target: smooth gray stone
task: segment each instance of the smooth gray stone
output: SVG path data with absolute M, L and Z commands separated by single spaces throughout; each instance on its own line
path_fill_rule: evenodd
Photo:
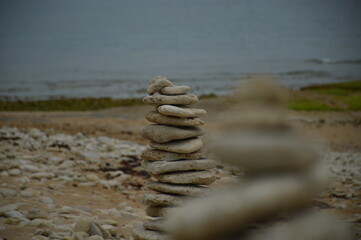
M 153 206 L 174 206 L 179 205 L 183 203 L 185 198 L 181 196 L 177 195 L 165 194 L 144 194 L 142 197 L 141 202 L 146 205 Z
M 356 239 L 351 237 L 352 233 L 350 223 L 340 218 L 337 214 L 324 211 L 319 211 L 300 215 L 296 219 L 291 219 L 288 221 L 283 222 L 270 223 L 263 227 L 250 231 L 248 238 L 240 237 L 234 240 L 261 240 L 265 239 L 270 240 L 345 240 Z
M 163 143 L 168 142 L 172 140 L 177 140 L 190 138 L 200 136 L 204 134 L 205 132 L 202 128 L 198 127 L 177 127 L 164 125 L 154 124 L 153 125 L 149 125 L 143 128 L 141 131 L 142 136 L 147 139 L 158 143 Z
M 215 135 L 211 148 L 219 159 L 232 166 L 240 168 L 247 174 L 261 174 L 279 172 L 306 172 L 315 165 L 321 154 L 321 146 L 314 142 L 309 141 L 308 139 L 297 136 L 294 132 L 279 133 L 275 132 L 269 133 L 265 131 L 256 132 L 238 131 L 230 131 L 219 135 Z
M 31 220 L 39 218 L 43 219 L 47 219 L 48 217 L 48 215 L 44 212 L 38 209 L 31 209 L 26 213 L 25 217 Z
M 107 239 L 111 236 L 108 230 L 105 230 L 102 226 L 95 222 L 89 219 L 84 218 L 80 218 L 75 224 L 73 231 L 74 233 L 77 232 L 84 232 L 90 235 L 90 236 L 95 235 L 101 236 Z
M 198 118 L 182 118 L 170 116 L 167 116 L 163 115 L 156 111 L 150 111 L 145 117 L 148 121 L 153 122 L 160 124 L 175 126 L 200 126 L 204 124 L 203 120 L 197 117 Z
M 190 159 L 192 160 L 204 158 L 204 153 L 203 149 L 201 149 L 195 152 L 191 153 L 175 153 L 158 150 L 154 149 L 148 148 L 141 154 L 141 159 L 155 161 L 168 161 L 184 159 Z
M 161 89 L 165 87 L 169 87 L 173 86 L 172 82 L 167 79 L 167 78 L 159 76 L 156 76 L 149 81 L 149 86 L 147 92 L 151 95 L 155 93 L 160 91 Z
M 153 176 L 156 177 L 159 181 L 163 182 L 177 184 L 194 184 L 207 185 L 212 183 L 215 179 L 215 177 L 211 172 L 207 171 L 196 171 L 192 172 L 181 172 L 169 173 L 157 175 Z
M 202 148 L 203 144 L 202 140 L 200 138 L 196 137 L 197 138 L 193 138 L 181 140 L 175 140 L 165 143 L 160 143 L 150 142 L 149 146 L 155 149 L 171 152 L 180 153 L 191 153 L 196 151 Z
M 206 111 L 202 109 L 187 108 L 183 107 L 168 105 L 162 105 L 157 108 L 158 112 L 164 115 L 178 117 L 198 117 L 202 116 L 206 114 Z
M 96 224 L 92 222 L 93 223 L 90 223 L 89 235 L 91 236 L 96 235 L 104 237 L 103 236 L 102 231 L 100 229 Z
M 148 206 L 145 211 L 147 216 L 154 217 L 163 217 L 168 214 L 169 214 L 171 208 L 173 207 L 164 207 L 152 206 Z
M 166 95 L 178 95 L 185 94 L 190 91 L 190 87 L 188 86 L 173 86 L 169 87 L 165 87 L 160 90 L 160 93 Z
M 199 159 L 197 160 L 190 160 L 168 161 L 151 161 L 143 160 L 141 165 L 148 173 L 152 175 L 156 175 L 164 173 L 181 171 L 200 170 L 208 170 L 216 167 L 217 164 L 216 161 L 209 159 Z
M 135 240 L 167 240 L 171 239 L 163 232 L 159 231 L 146 230 L 143 226 L 138 226 L 133 229 L 132 234 Z
M 84 218 L 80 218 L 82 219 L 77 220 L 75 223 L 73 230 L 73 232 L 84 232 L 88 234 L 90 229 L 90 226 L 92 222 L 91 220 Z
M 5 212 L 17 210 L 19 207 L 20 206 L 24 204 L 8 204 L 10 205 L 5 205 L 1 207 L 0 208 L 0 215 L 3 215 Z
M 166 229 L 170 232 L 175 239 L 222 239 L 223 234 L 239 232 L 249 226 L 249 224 L 281 215 L 287 212 L 291 212 L 299 208 L 308 204 L 325 186 L 325 173 L 313 173 L 306 176 L 273 176 L 254 179 L 219 191 L 206 198 L 200 198 L 182 206 L 173 209 L 171 214 L 167 215 Z
M 19 211 L 11 210 L 13 211 L 8 211 L 2 214 L 6 217 L 9 218 L 24 219 L 25 219 L 25 216 L 21 213 Z
M 160 192 L 167 193 L 184 195 L 189 196 L 203 196 L 207 193 L 209 189 L 206 187 L 194 185 L 176 184 L 163 183 L 161 182 L 148 181 L 145 185 L 145 188 L 155 191 Z
M 164 228 L 164 220 L 162 218 L 158 218 L 158 219 L 151 220 L 144 222 L 143 226 L 144 226 L 145 229 L 157 231 L 162 231 L 166 230 Z
M 164 95 L 156 94 L 158 95 L 154 95 L 148 96 L 143 98 L 143 103 L 153 105 L 162 105 L 166 104 L 177 105 L 188 105 L 193 104 L 198 102 L 198 100 L 197 96 L 192 94 L 178 95 L 168 96 L 170 95 Z

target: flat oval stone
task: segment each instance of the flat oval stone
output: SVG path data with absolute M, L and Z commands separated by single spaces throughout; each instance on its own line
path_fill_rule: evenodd
M 148 206 L 145 211 L 147 216 L 154 217 L 162 217 L 169 213 L 169 212 L 172 207 L 162 207 L 152 206 Z
M 164 224 L 164 220 L 161 218 L 157 219 L 151 220 L 144 222 L 144 224 L 143 225 L 145 229 L 157 231 L 165 231 Z
M 189 196 L 203 196 L 207 193 L 208 189 L 207 187 L 200 186 L 194 185 L 174 184 L 163 183 L 161 182 L 148 181 L 145 185 L 145 188 L 151 190 L 165 193 L 178 194 Z
M 223 239 L 224 233 L 237 233 L 241 229 L 245 229 L 251 224 L 272 217 L 275 213 L 282 214 L 293 211 L 309 204 L 324 186 L 326 182 L 325 175 L 321 176 L 316 173 L 312 173 L 306 178 L 295 175 L 277 176 L 272 176 L 250 180 L 247 183 L 239 184 L 221 190 L 209 197 L 195 200 L 190 204 L 174 208 L 168 216 L 165 225 L 166 228 L 175 239 Z M 308 239 L 294 235 L 293 228 L 287 227 L 288 232 L 283 239 Z M 281 238 L 265 238 L 245 238 L 248 239 L 279 239 Z M 279 228 L 276 223 L 274 230 Z M 299 228 L 307 231 L 303 226 Z M 332 239 L 332 237 L 327 237 L 324 239 Z M 321 238 L 315 237 L 315 239 L 323 239 Z
M 178 184 L 194 184 L 207 185 L 212 183 L 215 179 L 215 177 L 211 172 L 207 171 L 195 171 L 193 172 L 181 172 L 169 173 L 153 176 L 155 177 L 160 181 L 162 182 Z
M 161 105 L 165 104 L 178 105 L 186 105 L 193 104 L 198 102 L 198 97 L 195 95 L 191 94 L 188 94 L 184 95 L 175 95 L 171 96 L 167 95 L 154 95 L 148 96 L 143 98 L 143 103 L 153 105 Z
M 132 230 L 132 234 L 135 240 L 169 240 L 170 238 L 163 232 L 157 231 L 147 230 L 142 226 L 137 226 L 139 227 L 136 227 Z
M 165 87 L 160 90 L 160 93 L 166 95 L 178 95 L 185 94 L 190 91 L 190 87 L 188 86 L 173 86 L 169 87 Z
M 177 127 L 165 125 L 153 124 L 154 125 L 149 125 L 143 128 L 141 131 L 142 136 L 147 139 L 158 143 L 164 143 L 173 140 L 185 139 L 200 136 L 204 134 L 205 132 L 202 128 L 198 127 Z
M 197 160 L 190 160 L 168 161 L 151 161 L 143 160 L 142 162 L 142 166 L 146 171 L 152 175 L 156 175 L 169 172 L 185 171 L 194 170 L 208 170 L 216 167 L 217 164 L 216 161 L 209 159 L 201 159 Z
M 175 126 L 200 126 L 204 124 L 203 120 L 199 118 L 182 118 L 170 116 L 166 116 L 161 114 L 160 113 L 155 111 L 150 111 L 145 117 L 148 121 L 153 122 L 160 124 Z
M 187 108 L 169 105 L 162 105 L 157 108 L 158 112 L 164 115 L 178 117 L 198 117 L 202 116 L 206 114 L 206 111 L 202 109 L 197 109 Z
M 160 150 L 171 152 L 180 153 L 191 153 L 196 151 L 202 148 L 203 144 L 202 140 L 200 138 L 196 137 L 197 138 L 193 138 L 182 140 L 175 140 L 165 143 L 160 143 L 150 142 L 150 147 Z
M 175 153 L 158 150 L 154 149 L 148 148 L 141 154 L 141 159 L 153 161 L 168 161 L 184 159 L 190 159 L 192 160 L 204 158 L 204 153 L 203 149 L 198 150 L 198 151 L 191 153 Z
M 162 194 L 144 194 L 142 197 L 141 202 L 146 205 L 155 206 L 172 206 L 181 205 L 184 201 L 185 198 L 178 195 Z
M 231 132 L 222 134 L 214 138 L 214 145 L 211 147 L 217 152 L 217 156 L 226 163 L 233 166 L 241 168 L 247 174 L 263 174 L 271 172 L 286 172 L 291 173 L 308 171 L 313 168 L 320 156 L 320 146 L 292 133 L 268 134 L 264 132 L 255 132 L 253 133 L 244 131 L 242 132 L 233 131 Z M 258 151 L 258 149 L 262 149 L 262 151 Z
M 156 76 L 149 81 L 149 86 L 147 92 L 151 95 L 155 93 L 160 91 L 162 88 L 167 87 L 172 87 L 173 85 L 173 83 L 166 78 L 164 77 L 158 76 Z

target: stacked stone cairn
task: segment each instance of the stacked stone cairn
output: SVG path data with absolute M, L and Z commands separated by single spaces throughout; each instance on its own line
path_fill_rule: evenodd
M 206 114 L 205 110 L 201 109 L 189 108 L 188 105 L 195 104 L 198 100 L 197 96 L 188 93 L 191 89 L 187 86 L 175 86 L 166 78 L 157 76 L 149 81 L 148 96 L 143 99 L 144 103 L 155 106 L 155 110 L 149 112 L 146 116 L 147 120 L 154 123 L 143 128 L 141 132 L 143 137 L 151 141 L 148 148 L 142 154 L 142 167 L 151 175 L 153 180 L 146 183 L 145 187 L 155 192 L 146 194 L 142 198 L 142 203 L 149 206 L 146 209 L 146 213 L 151 219 L 133 230 L 133 237 L 137 240 L 143 240 L 168 239 L 168 234 L 164 231 L 163 222 L 163 216 L 170 210 L 184 203 L 185 200 L 207 193 L 207 186 L 215 180 L 215 176 L 210 170 L 216 166 L 216 161 L 204 158 L 203 141 L 199 138 L 206 132 L 199 126 L 203 125 L 203 121 L 200 117 Z
M 215 137 L 215 143 L 211 148 L 221 161 L 239 168 L 245 173 L 243 178 L 236 184 L 205 198 L 196 199 L 177 209 L 168 217 L 165 226 L 172 239 L 182 240 L 239 239 L 283 239 L 311 240 L 328 239 L 346 239 L 342 225 L 334 224 L 331 229 L 327 226 L 306 229 L 297 227 L 300 231 L 294 232 L 294 225 L 281 231 L 269 231 L 265 234 L 256 235 L 261 222 L 266 222 L 268 226 L 277 223 L 277 218 L 281 216 L 290 216 L 309 203 L 311 199 L 325 187 L 328 178 L 319 162 L 319 148 L 300 134 L 288 120 L 282 107 L 283 97 L 281 90 L 269 82 L 259 82 L 241 88 L 241 92 L 234 97 L 235 104 L 229 114 L 230 118 L 224 127 L 224 131 Z M 302 222 L 301 226 L 313 226 Z M 256 232 L 250 233 L 250 228 Z M 262 232 L 260 227 L 258 232 Z

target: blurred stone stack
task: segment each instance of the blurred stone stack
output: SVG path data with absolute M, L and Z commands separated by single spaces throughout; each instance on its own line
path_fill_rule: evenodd
M 149 125 L 142 129 L 142 136 L 151 141 L 148 149 L 145 150 L 142 155 L 142 167 L 152 176 L 154 180 L 147 183 L 146 188 L 156 192 L 143 195 L 142 202 L 147 205 L 146 214 L 153 218 L 133 230 L 133 235 L 135 239 L 167 239 L 167 235 L 164 231 L 163 220 L 163 216 L 171 209 L 182 204 L 187 199 L 197 196 L 203 195 L 208 188 L 203 185 L 208 185 L 214 181 L 215 177 L 213 173 L 208 171 L 216 166 L 216 161 L 204 158 L 203 149 L 203 142 L 199 137 L 205 133 L 200 126 L 204 124 L 200 117 L 207 112 L 202 109 L 197 109 L 186 107 L 199 101 L 197 96 L 188 93 L 191 89 L 187 86 L 175 86 L 166 78 L 157 76 L 150 80 L 148 91 L 149 95 L 143 99 L 144 103 L 155 106 L 155 110 L 150 112 L 146 115 L 146 119 L 156 124 Z
M 228 120 L 225 115 L 224 131 L 214 138 L 214 144 L 211 148 L 219 159 L 244 171 L 244 177 L 240 182 L 205 199 L 197 199 L 175 210 L 164 225 L 173 238 L 178 240 L 243 239 L 328 239 L 326 236 L 333 236 L 329 239 L 342 239 L 334 236 L 346 236 L 335 233 L 341 228 L 327 229 L 313 229 L 317 233 L 304 230 L 293 234 L 291 227 L 276 235 L 270 231 L 271 238 L 265 234 L 259 236 L 255 233 L 249 234 L 250 226 L 253 231 L 259 230 L 260 222 L 267 222 L 267 226 L 274 224 L 279 216 L 294 214 L 297 209 L 306 205 L 327 184 L 327 175 L 318 164 L 319 154 L 319 148 L 299 134 L 287 118 L 282 107 L 283 97 L 281 90 L 269 82 L 255 83 L 240 89 L 240 93 L 236 94 L 232 102 L 236 103 L 231 107 Z

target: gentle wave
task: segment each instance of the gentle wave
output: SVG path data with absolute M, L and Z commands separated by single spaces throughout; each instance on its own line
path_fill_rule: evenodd
M 331 77 L 331 73 L 325 71 L 307 70 L 297 70 L 299 71 L 294 71 L 284 72 L 278 73 L 278 75 L 283 76 L 300 76 L 308 78 L 318 78 Z
M 361 64 L 361 59 L 354 59 L 336 60 L 328 58 L 317 58 L 315 59 L 308 59 L 307 62 L 309 62 L 321 64 Z

